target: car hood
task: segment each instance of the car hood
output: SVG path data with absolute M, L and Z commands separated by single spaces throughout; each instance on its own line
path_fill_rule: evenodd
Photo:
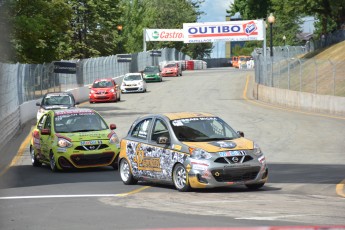
M 93 91 L 98 92 L 98 91 L 107 92 L 111 90 L 113 88 L 92 88 Z
M 54 110 L 61 109 L 65 109 L 73 107 L 72 105 L 43 105 L 42 108 L 44 108 L 46 110 Z
M 238 138 L 238 139 L 222 141 L 199 142 L 181 142 L 184 144 L 190 147 L 195 148 L 199 148 L 204 150 L 208 152 L 216 152 L 225 151 L 236 150 L 249 149 L 253 149 L 254 145 L 253 141 L 243 138 Z
M 175 71 L 177 69 L 174 67 L 170 68 L 165 68 L 162 70 L 166 72 L 167 71 Z
M 131 85 L 135 84 L 139 84 L 139 83 L 144 81 L 141 80 L 136 80 L 132 81 L 122 81 L 126 84 L 131 84 Z
M 100 131 L 94 131 L 84 132 L 66 133 L 58 133 L 55 135 L 59 137 L 61 136 L 66 137 L 70 139 L 74 142 L 83 141 L 97 140 L 101 140 L 108 139 L 109 141 L 108 135 L 112 132 L 109 130 L 102 130 Z

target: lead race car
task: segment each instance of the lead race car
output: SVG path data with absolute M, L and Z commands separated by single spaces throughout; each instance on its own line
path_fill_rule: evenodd
M 132 125 L 126 137 L 122 139 L 119 157 L 119 169 L 121 178 L 124 184 L 134 184 L 140 181 L 150 181 L 173 184 L 178 191 L 187 191 L 193 188 L 206 188 L 230 186 L 237 184 L 245 185 L 250 189 L 259 189 L 265 184 L 268 178 L 268 169 L 264 154 L 256 143 L 245 138 L 243 132 L 237 132 L 220 118 L 212 114 L 206 113 L 192 113 L 184 112 L 179 113 L 151 114 L 138 118 Z

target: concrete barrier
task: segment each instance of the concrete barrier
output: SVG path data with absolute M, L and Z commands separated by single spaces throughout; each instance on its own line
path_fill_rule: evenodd
M 278 105 L 284 107 L 299 109 L 306 111 L 331 114 L 332 115 L 345 116 L 345 97 L 341 97 L 328 95 L 322 95 L 303 92 L 293 91 L 285 89 L 275 88 L 257 84 L 255 83 L 252 89 L 252 95 L 255 99 L 272 104 Z

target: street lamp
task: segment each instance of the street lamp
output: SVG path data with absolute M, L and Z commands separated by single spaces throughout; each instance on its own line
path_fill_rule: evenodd
M 286 36 L 284 34 L 283 38 L 284 44 L 284 48 L 286 45 Z
M 273 24 L 275 21 L 275 16 L 274 18 L 273 13 L 270 13 L 270 16 L 268 17 L 268 21 L 270 25 L 270 42 L 271 40 L 270 45 L 270 55 L 272 58 L 273 54 L 273 36 L 272 32 L 273 28 Z

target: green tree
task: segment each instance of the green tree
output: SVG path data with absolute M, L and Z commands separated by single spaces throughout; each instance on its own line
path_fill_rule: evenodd
M 15 61 L 30 63 L 38 63 L 49 62 L 67 57 L 69 56 L 68 50 L 69 40 L 66 31 L 68 31 L 69 23 L 70 10 L 67 4 L 62 0 L 52 0 L 48 1 L 44 0 L 37 0 L 33 1 L 23 0 L 19 0 L 15 1 L 11 0 L 11 19 L 13 20 L 14 36 L 13 40 L 16 51 L 17 60 Z
M 72 10 L 72 16 L 70 24 L 71 24 L 72 41 L 71 45 L 73 50 L 72 55 L 73 58 L 84 58 L 113 55 L 119 50 L 119 38 L 118 34 L 119 32 L 115 27 L 120 24 L 120 19 L 124 8 L 119 4 L 120 0 L 105 0 L 101 1 L 95 0 L 68 0 L 69 5 Z

